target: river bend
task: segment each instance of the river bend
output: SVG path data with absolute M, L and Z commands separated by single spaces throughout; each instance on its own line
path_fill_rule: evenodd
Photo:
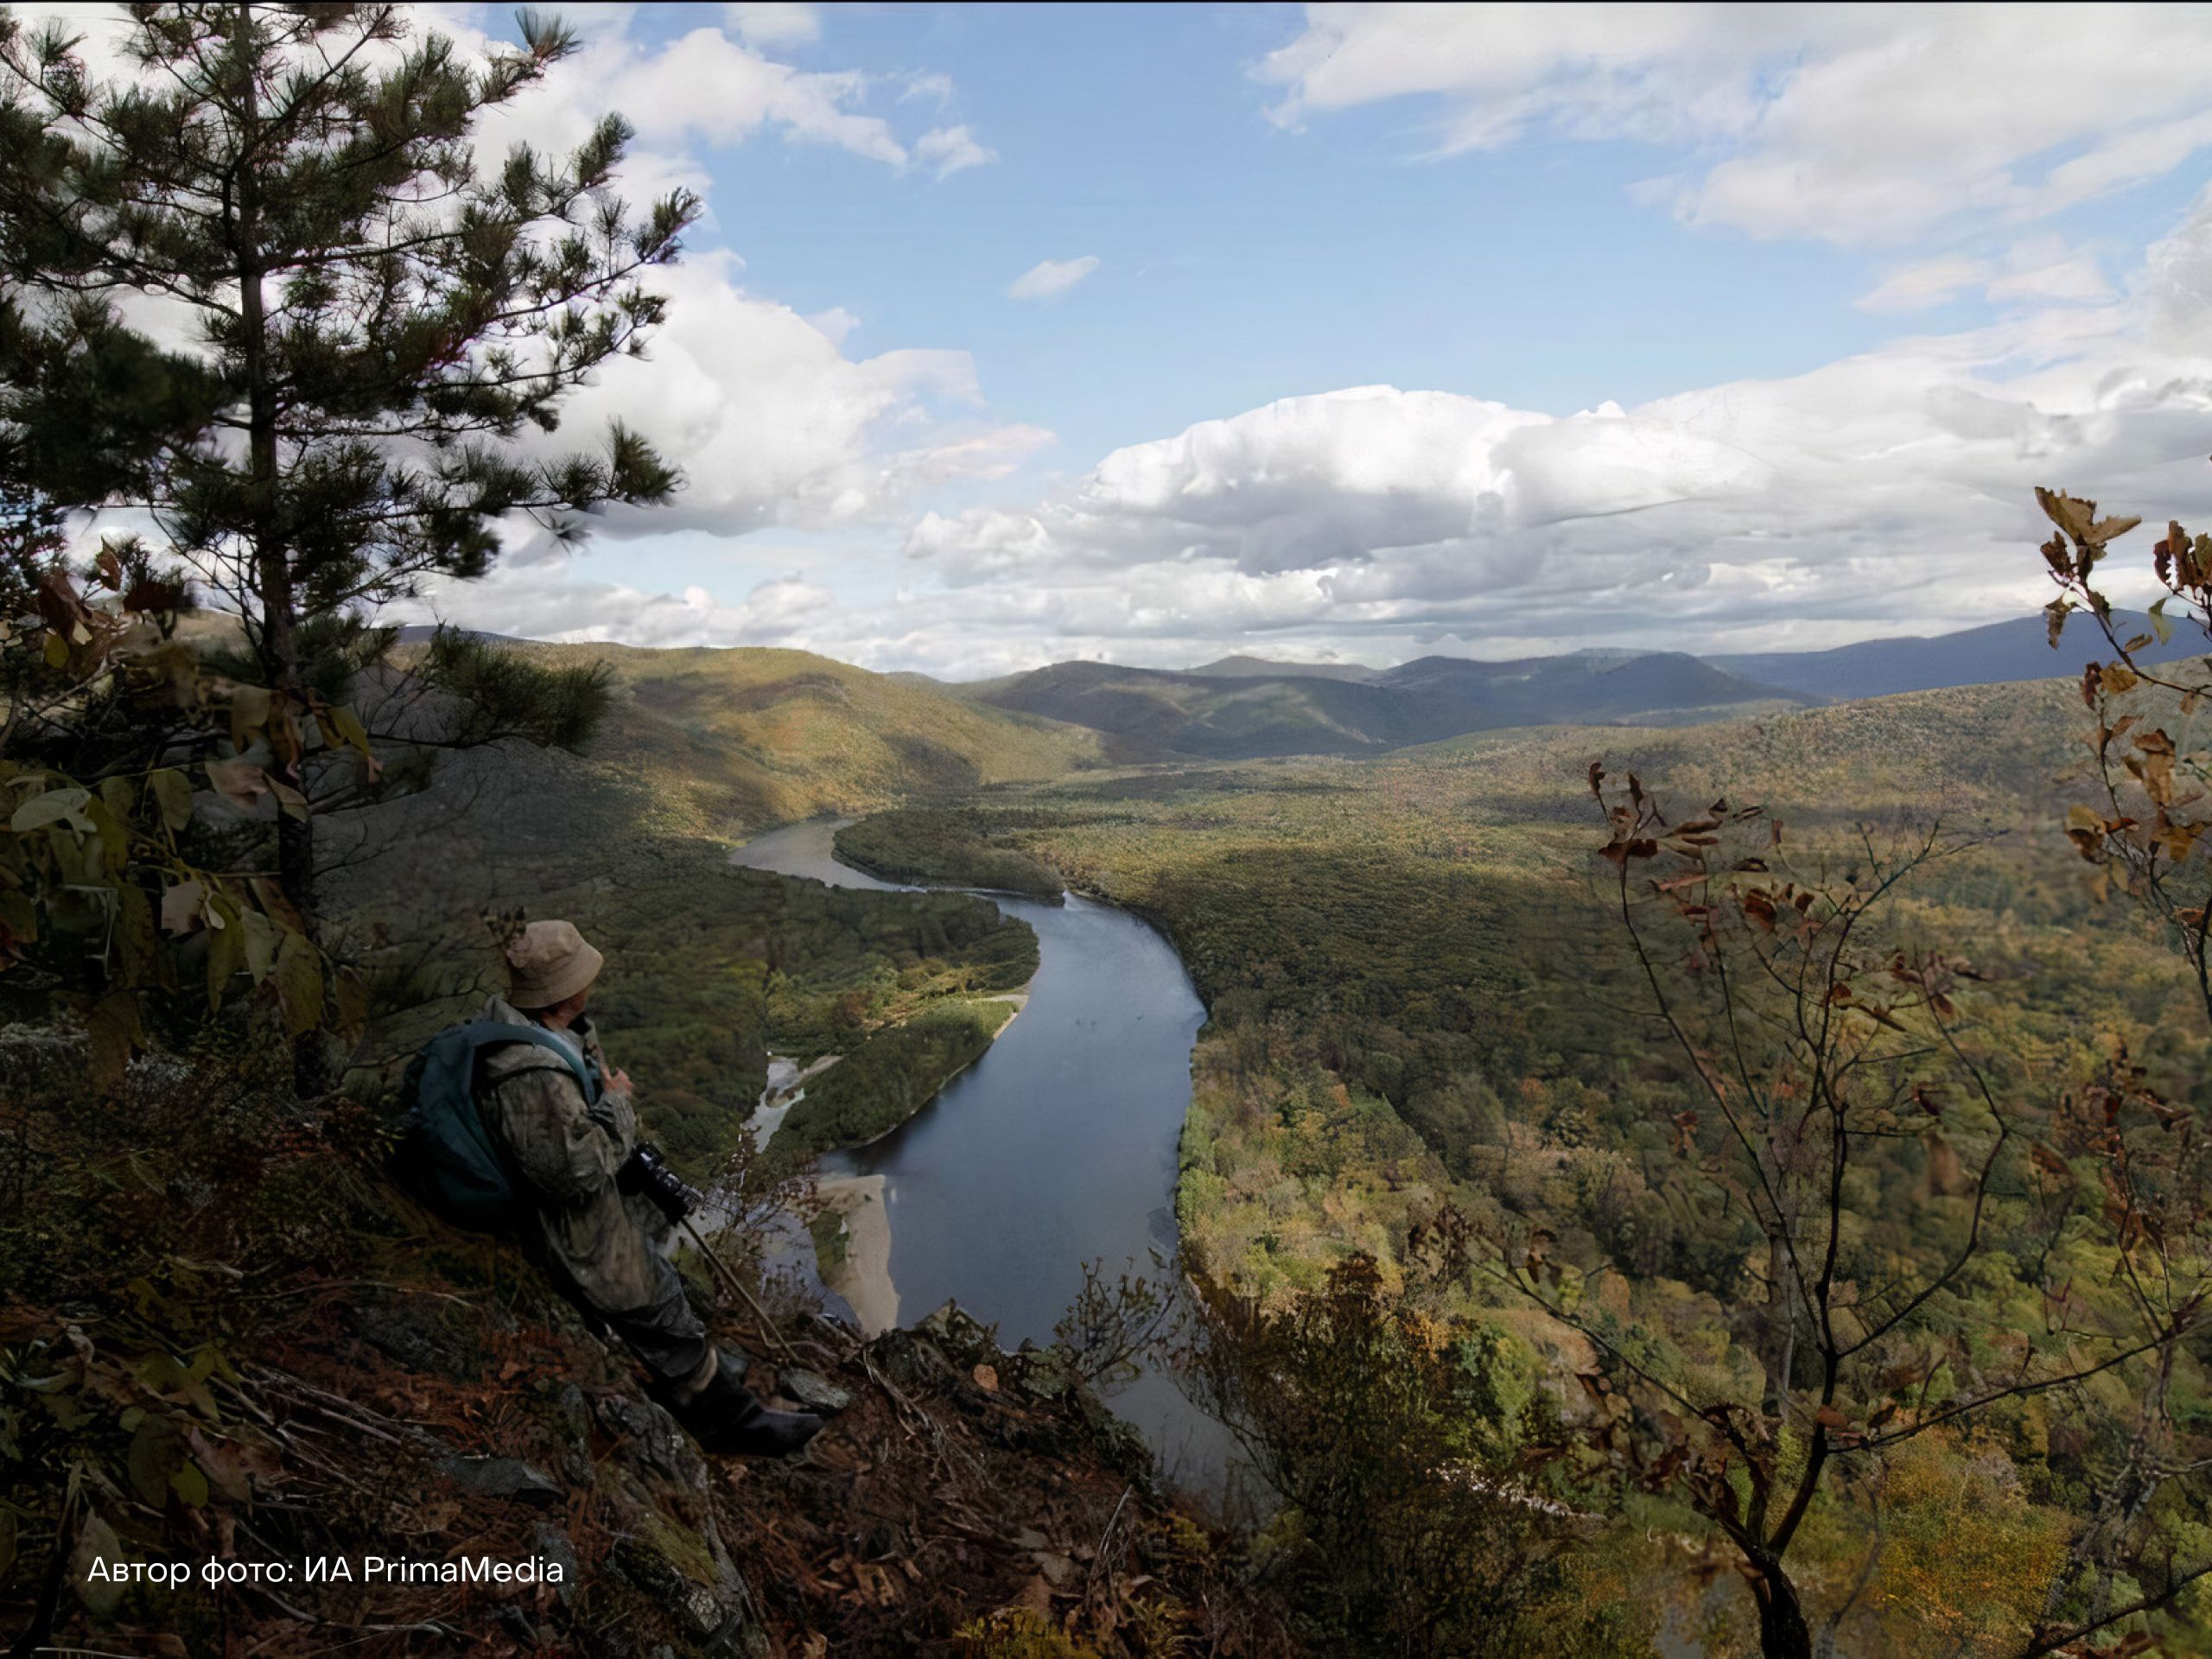
M 1047 1340 L 1080 1287 L 1082 1263 L 1102 1259 L 1109 1275 L 1173 1250 L 1177 1144 L 1191 1097 L 1191 1052 L 1205 1012 L 1178 955 L 1160 931 L 1125 911 L 1071 894 L 1059 906 L 992 893 L 1000 908 L 1036 930 L 1041 961 L 1027 1005 L 981 1058 L 914 1116 L 877 1142 L 823 1159 L 824 1176 L 881 1176 L 890 1230 L 890 1269 L 901 1319 L 912 1321 L 950 1299 L 998 1329 L 1003 1346 Z M 1225 1450 L 1219 1428 L 1195 1412 L 1166 1377 L 1147 1374 L 1112 1394 L 1113 1408 L 1142 1431 L 1171 1477 L 1203 1487 L 1218 1480 Z M 817 821 L 772 830 L 733 855 L 744 866 L 849 887 L 894 888 L 834 859 L 835 823 Z

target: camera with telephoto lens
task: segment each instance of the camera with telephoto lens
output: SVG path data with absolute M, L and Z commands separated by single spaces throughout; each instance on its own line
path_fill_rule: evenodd
M 673 1223 L 682 1222 L 705 1202 L 704 1195 L 681 1178 L 669 1165 L 663 1152 L 653 1143 L 640 1141 L 617 1175 L 620 1191 L 642 1193 Z

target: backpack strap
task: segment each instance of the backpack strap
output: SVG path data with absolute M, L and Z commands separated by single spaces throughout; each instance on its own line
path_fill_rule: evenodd
M 594 1066 L 548 1029 L 531 1024 L 516 1024 L 486 1020 L 468 1022 L 456 1028 L 457 1034 L 466 1042 L 473 1057 L 485 1048 L 512 1043 L 525 1043 L 547 1052 L 565 1063 L 581 1087 L 588 1108 L 597 1105 L 604 1089 Z

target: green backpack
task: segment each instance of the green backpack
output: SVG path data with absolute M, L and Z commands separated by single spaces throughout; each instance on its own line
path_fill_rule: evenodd
M 527 1042 L 558 1054 L 572 1069 L 588 1103 L 601 1093 L 591 1067 L 550 1032 L 539 1027 L 479 1020 L 449 1027 L 434 1035 L 410 1063 L 401 1084 L 401 1135 L 391 1160 L 400 1182 L 443 1219 L 472 1230 L 495 1231 L 512 1225 L 518 1205 L 515 1179 L 484 1125 L 476 1098 L 480 1056 L 488 1048 L 517 1042 Z

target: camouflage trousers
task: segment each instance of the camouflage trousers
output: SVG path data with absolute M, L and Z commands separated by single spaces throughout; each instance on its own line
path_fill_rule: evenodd
M 537 1253 L 551 1277 L 597 1324 L 620 1340 L 661 1383 L 679 1389 L 700 1378 L 711 1350 L 705 1327 L 687 1299 L 682 1279 L 659 1247 L 668 1234 L 668 1223 L 649 1202 L 634 1195 L 624 1195 L 610 1185 L 592 1193 L 565 1199 L 540 1198 L 533 1206 L 537 1224 Z

